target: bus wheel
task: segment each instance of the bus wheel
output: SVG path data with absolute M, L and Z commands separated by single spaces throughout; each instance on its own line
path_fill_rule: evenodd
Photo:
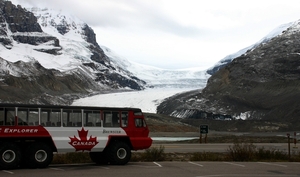
M 91 160 L 97 164 L 101 164 L 103 165 L 108 164 L 108 162 L 107 157 L 106 157 L 104 152 L 91 152 L 89 153 Z
M 27 158 L 25 159 L 28 166 L 28 167 L 33 168 L 46 168 L 52 161 L 53 157 L 53 153 L 51 149 L 47 144 L 43 143 L 34 143 L 30 145 L 29 145 L 27 149 L 26 154 Z
M 109 146 L 107 156 L 108 154 L 108 160 L 109 160 L 111 164 L 116 165 L 122 165 L 127 164 L 131 157 L 131 151 L 129 145 L 124 142 L 119 141 L 115 141 Z
M 0 156 L 1 154 L 0 163 L 0 168 L 5 169 L 12 169 L 17 168 L 20 162 L 21 158 L 21 153 L 19 148 L 16 144 L 12 143 L 3 143 L 0 147 Z

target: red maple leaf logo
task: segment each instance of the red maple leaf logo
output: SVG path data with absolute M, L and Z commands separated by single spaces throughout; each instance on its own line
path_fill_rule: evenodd
M 92 137 L 91 135 L 89 139 L 87 139 L 88 129 L 86 132 L 82 126 L 82 128 L 81 130 L 77 130 L 80 139 L 78 139 L 74 134 L 74 139 L 73 137 L 69 137 L 71 141 L 71 142 L 68 143 L 76 149 L 76 151 L 81 151 L 79 150 L 85 151 L 83 150 L 91 151 L 92 148 L 100 142 L 97 142 L 97 137 Z

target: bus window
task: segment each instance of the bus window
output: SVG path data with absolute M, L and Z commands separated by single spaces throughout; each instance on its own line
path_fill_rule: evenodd
M 5 121 L 4 112 L 4 108 L 0 108 L 0 125 L 4 125 L 4 119 Z
M 53 126 L 61 126 L 61 110 L 59 109 L 52 109 L 50 113 L 49 122 L 51 122 L 50 125 Z
M 28 125 L 35 125 L 35 122 L 38 122 L 39 118 L 39 113 L 38 109 L 29 109 L 28 120 Z
M 48 121 L 48 111 L 42 110 L 40 114 L 40 121 L 40 125 L 45 126 L 46 126 L 46 122 Z M 36 124 L 38 124 L 39 123 L 37 120 Z
M 121 123 L 122 127 L 127 127 L 128 125 L 128 112 L 122 112 L 121 115 Z
M 136 118 L 135 121 L 135 126 L 138 127 L 146 127 L 146 122 L 145 124 L 144 119 Z
M 65 126 L 70 127 L 81 127 L 82 125 L 82 117 L 81 110 L 68 110 L 64 109 L 63 112 L 63 124 L 64 122 Z
M 104 111 L 103 114 L 103 119 L 104 117 L 103 123 L 104 125 L 102 126 L 107 127 L 112 127 L 112 112 L 106 111 Z
M 84 112 L 84 125 L 88 127 L 93 127 L 95 126 L 100 127 L 101 125 L 101 119 L 100 115 L 101 117 L 100 111 L 96 111 L 86 110 Z
M 112 112 L 112 126 L 115 127 L 120 127 L 120 121 L 119 112 Z
M 115 111 L 111 112 L 112 111 L 105 111 L 103 112 L 104 118 L 104 127 L 120 127 L 120 125 L 119 112 Z
M 15 118 L 15 109 L 13 108 L 8 108 L 5 110 L 6 116 L 5 114 L 5 119 L 6 119 L 4 123 L 6 125 L 14 125 L 15 123 L 14 124 Z
M 42 109 L 41 112 L 40 116 L 41 118 L 41 125 L 44 126 L 50 127 L 55 126 L 59 126 L 60 124 L 60 111 L 61 113 L 60 109 Z
M 28 125 L 27 122 L 28 113 L 27 115 L 28 111 L 28 109 L 24 108 L 26 109 L 18 109 L 17 115 L 18 117 L 18 125 Z
M 82 119 L 81 110 L 73 110 L 72 114 L 71 112 L 70 115 L 70 121 L 74 123 L 73 124 L 77 127 L 81 127 L 82 125 Z
M 37 108 L 21 108 L 23 109 L 18 109 L 18 125 L 28 125 L 32 126 L 35 125 L 35 122 L 38 122 L 38 118 L 39 114 L 37 113 L 39 113 Z
M 65 110 L 63 110 L 62 115 L 62 119 L 64 128 L 66 125 L 67 127 L 68 119 L 68 115 L 69 113 Z

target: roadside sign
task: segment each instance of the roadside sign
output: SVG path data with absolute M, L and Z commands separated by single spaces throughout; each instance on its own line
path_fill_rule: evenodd
M 200 125 L 200 134 L 207 134 L 208 132 L 208 125 Z

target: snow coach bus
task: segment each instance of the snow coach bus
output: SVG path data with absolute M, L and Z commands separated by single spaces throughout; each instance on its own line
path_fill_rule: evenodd
M 8 104 L 0 103 L 0 169 L 12 169 L 21 166 L 25 166 L 31 168 L 45 168 L 50 164 L 53 158 L 53 153 L 84 151 L 88 151 L 92 161 L 99 164 L 107 164 L 124 165 L 131 159 L 131 150 L 141 150 L 149 148 L 152 144 L 152 140 L 149 136 L 149 130 L 147 126 L 141 109 L 135 108 L 120 108 L 98 107 L 76 106 L 61 106 L 14 104 Z

